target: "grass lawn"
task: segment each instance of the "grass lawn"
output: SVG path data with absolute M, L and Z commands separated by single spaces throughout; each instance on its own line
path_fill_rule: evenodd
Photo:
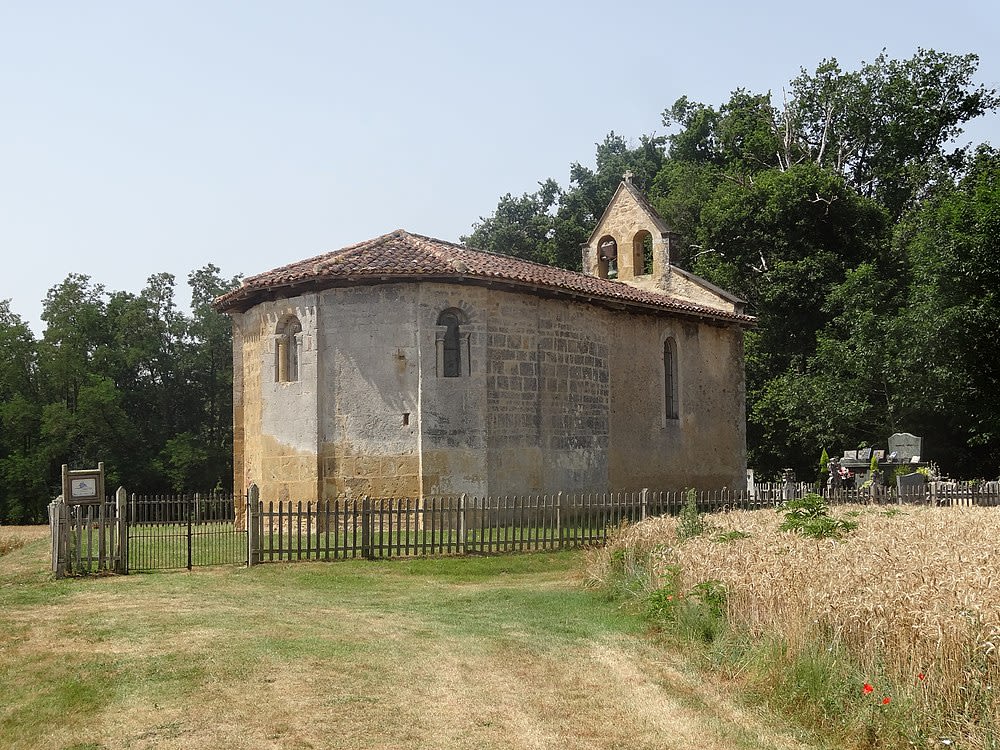
M 116 748 L 673 748 L 812 748 L 763 718 L 730 702 L 723 687 L 707 684 L 638 629 L 639 623 L 581 585 L 585 553 L 569 552 L 497 557 L 281 564 L 55 581 L 47 573 L 48 544 L 44 534 L 23 530 L 29 543 L 0 557 L 0 748 L 97 750 Z

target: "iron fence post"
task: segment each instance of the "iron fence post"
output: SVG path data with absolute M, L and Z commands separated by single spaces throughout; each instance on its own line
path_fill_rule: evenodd
M 191 499 L 188 499 L 186 503 L 185 501 L 187 521 L 187 570 L 192 571 L 192 521 L 193 503 Z
M 258 527 L 259 505 L 259 487 L 254 483 L 247 489 L 245 518 L 247 537 L 247 567 L 251 567 L 259 562 L 259 531 Z
M 121 574 L 128 574 L 129 541 L 128 536 L 128 496 L 125 488 L 121 485 L 117 490 L 115 495 L 118 532 L 118 551 L 117 572 Z

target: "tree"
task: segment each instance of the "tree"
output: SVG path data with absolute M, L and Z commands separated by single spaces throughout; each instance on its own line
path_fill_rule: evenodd
M 829 474 L 829 456 L 825 446 L 822 450 L 819 461 L 818 484 L 822 487 L 826 486 L 826 481 Z
M 791 84 L 792 99 L 784 109 L 784 118 L 792 132 L 798 133 L 798 145 L 814 162 L 839 172 L 864 196 L 877 200 L 895 218 L 900 217 L 924 183 L 923 165 L 940 156 L 953 165 L 962 162 L 963 148 L 947 150 L 950 143 L 961 134 L 963 124 L 992 110 L 1000 104 L 996 91 L 973 83 L 979 60 L 976 54 L 959 55 L 920 49 L 908 60 L 890 59 L 884 51 L 871 63 L 863 63 L 859 71 L 843 72 L 835 58 L 823 61 L 812 75 L 803 71 Z
M 539 190 L 516 198 L 509 193 L 501 198 L 494 213 L 474 224 L 472 233 L 461 238 L 462 242 L 480 250 L 514 256 L 571 269 L 579 270 L 582 264 L 580 248 L 586 242 L 626 171 L 633 172 L 633 183 L 642 189 L 651 185 L 664 160 L 665 138 L 644 135 L 636 148 L 630 148 L 626 140 L 612 132 L 596 148 L 596 170 L 575 162 L 570 166 L 570 186 L 563 192 L 552 178 L 539 183 Z
M 895 431 L 908 431 L 927 436 L 929 449 L 940 464 L 961 476 L 993 476 L 998 472 L 996 457 L 1000 441 L 1000 383 L 993 368 L 982 365 L 995 359 L 990 343 L 999 329 L 997 252 L 1000 159 L 994 150 L 984 147 L 978 151 L 961 177 L 950 183 L 943 182 L 897 225 L 892 249 L 881 257 L 860 262 L 828 296 L 829 323 L 817 335 L 817 350 L 802 373 L 788 373 L 773 382 L 759 402 L 759 409 L 786 427 L 789 444 L 797 448 L 822 444 L 876 443 Z
M 0 300 L 0 523 L 20 523 L 34 519 L 33 511 L 44 502 L 47 494 L 45 468 L 38 455 L 38 431 L 41 414 L 38 389 L 36 341 L 30 329 L 19 316 L 11 310 L 9 300 Z
M 920 421 L 948 442 L 938 448 L 949 465 L 965 475 L 996 476 L 1000 469 L 1000 372 L 986 363 L 996 362 L 996 337 L 1000 327 L 1000 179 L 1000 151 L 984 146 L 976 151 L 962 177 L 953 186 L 943 186 L 917 210 L 899 239 L 907 254 L 911 282 L 906 305 L 899 318 L 911 351 L 920 352 L 921 367 L 915 363 L 907 371 L 924 370 L 912 381 L 919 391 L 908 389 L 905 397 L 921 405 Z
M 205 455 L 200 474 L 189 481 L 185 488 L 190 490 L 229 485 L 232 480 L 232 386 L 232 324 L 226 316 L 215 311 L 211 304 L 215 298 L 239 286 L 241 277 L 223 278 L 217 265 L 209 264 L 189 274 L 192 316 L 187 329 L 188 353 L 187 372 L 195 408 L 183 434 L 194 435 L 199 447 Z M 182 463 L 174 456 L 175 452 L 168 443 L 168 463 L 176 467 Z M 174 443 L 175 448 L 183 443 Z
M 749 461 L 764 475 L 786 466 L 810 472 L 810 457 L 823 446 L 877 444 L 900 428 L 941 437 L 935 455 L 960 472 L 986 472 L 991 449 L 995 455 L 999 388 L 987 366 L 997 325 L 989 256 L 996 251 L 992 208 L 997 202 L 988 176 L 998 171 L 994 152 L 982 151 L 970 162 L 966 150 L 953 144 L 967 121 L 997 109 L 998 93 L 974 81 L 979 58 L 920 49 L 910 59 L 894 60 L 885 53 L 849 72 L 831 58 L 800 74 L 776 97 L 737 88 L 719 107 L 681 97 L 662 114 L 668 137 L 644 136 L 636 149 L 612 132 L 597 148 L 596 170 L 573 163 L 569 186 L 547 203 L 527 195 L 528 233 L 514 212 L 504 213 L 503 231 L 521 238 L 536 237 L 545 257 L 564 267 L 579 268 L 579 253 L 626 169 L 679 237 L 671 259 L 746 299 L 759 327 L 746 334 Z M 493 230 L 493 250 L 505 253 L 503 236 Z
M 175 305 L 175 279 L 169 274 L 153 274 L 140 293 L 110 292 L 84 275 L 72 274 L 48 292 L 42 312 L 47 327 L 40 342 L 3 301 L 0 310 L 0 522 L 42 522 L 47 503 L 59 492 L 61 464 L 78 468 L 104 461 L 109 487 L 122 483 L 143 492 L 192 491 L 229 486 L 232 475 L 232 347 L 230 322 L 211 308 L 211 300 L 239 284 L 239 278 L 222 279 L 216 266 L 208 265 L 188 276 L 192 292 L 192 316 L 186 316 Z
M 501 198 L 493 214 L 474 224 L 472 234 L 462 237 L 461 241 L 471 247 L 488 252 L 509 255 L 540 263 L 551 263 L 556 259 L 552 246 L 553 218 L 551 214 L 560 190 L 554 180 L 549 179 L 539 183 L 539 190 L 533 193 L 526 193 L 517 199 L 509 193 Z

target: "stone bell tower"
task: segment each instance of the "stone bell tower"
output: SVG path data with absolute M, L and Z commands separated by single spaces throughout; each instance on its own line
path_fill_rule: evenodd
M 699 277 L 671 264 L 671 249 L 676 246 L 677 238 L 638 189 L 632 183 L 633 172 L 627 171 L 587 242 L 582 248 L 583 272 L 589 275 L 616 281 L 649 291 L 656 292 L 696 304 L 732 312 L 742 312 L 746 305 L 742 300 Z

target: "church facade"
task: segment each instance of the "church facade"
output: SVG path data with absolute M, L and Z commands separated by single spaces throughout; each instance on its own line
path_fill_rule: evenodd
M 735 487 L 746 481 L 743 330 L 754 323 L 737 298 L 670 264 L 671 233 L 626 177 L 583 251 L 583 274 L 491 254 L 401 230 L 252 277 L 215 304 L 233 320 L 235 489 L 238 494 L 256 482 L 264 500 L 319 500 L 336 496 L 408 497 L 601 491 L 636 488 Z

